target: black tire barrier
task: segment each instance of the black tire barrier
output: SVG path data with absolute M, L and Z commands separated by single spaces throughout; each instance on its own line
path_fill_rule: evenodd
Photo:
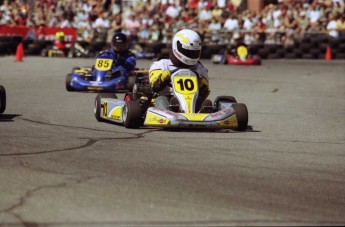
M 332 59 L 343 59 L 343 54 L 345 54 L 345 37 L 341 37 L 336 39 L 324 34 L 320 34 L 318 35 L 310 35 L 303 38 L 299 41 L 295 40 L 295 44 L 285 47 L 279 44 L 253 44 L 248 46 L 249 52 L 254 55 L 259 55 L 262 59 L 271 58 L 287 58 L 291 59 L 295 58 L 318 59 L 323 59 L 328 47 L 331 49 L 332 55 Z M 25 55 L 40 55 L 41 51 L 48 46 L 53 45 L 53 41 L 39 40 L 24 40 L 19 36 L 0 36 L 0 55 L 13 55 L 16 53 L 17 45 L 21 42 L 23 42 L 24 52 Z M 139 43 L 144 47 L 146 51 L 155 53 L 158 56 L 168 56 L 171 48 L 171 43 Z M 225 54 L 225 50 L 229 51 L 231 46 L 230 44 L 217 45 L 205 45 L 202 50 L 201 57 L 203 59 L 210 59 L 213 54 Z M 78 41 L 79 44 L 84 47 L 88 47 L 90 52 L 96 53 L 111 47 L 110 43 L 102 42 L 94 42 Z
M 286 53 L 284 57 L 284 58 L 289 59 L 294 59 L 298 58 L 296 54 L 294 53 Z

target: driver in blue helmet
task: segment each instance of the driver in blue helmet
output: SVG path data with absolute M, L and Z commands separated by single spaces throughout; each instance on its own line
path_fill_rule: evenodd
M 98 54 L 97 58 L 105 58 L 109 59 L 109 58 L 113 60 L 113 63 L 111 68 L 112 76 L 114 77 L 118 77 L 122 76 L 126 78 L 127 81 L 129 72 L 135 69 L 136 63 L 136 57 L 129 49 L 129 43 L 128 39 L 126 35 L 120 32 L 113 34 L 112 41 L 112 48 L 102 51 Z

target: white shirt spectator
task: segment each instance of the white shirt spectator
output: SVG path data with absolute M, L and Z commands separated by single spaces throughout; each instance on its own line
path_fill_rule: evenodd
M 209 25 L 208 28 L 212 31 L 217 31 L 221 30 L 221 23 L 217 21 L 213 20 Z
M 8 23 L 9 19 L 9 18 L 5 13 L 5 12 L 1 10 L 0 15 L 0 25 L 6 25 Z
M 60 25 L 60 28 L 63 28 L 72 27 L 72 26 L 68 19 L 63 19 L 63 20 Z
M 224 25 L 224 29 L 225 28 L 229 31 L 236 31 L 234 30 L 239 29 L 239 24 L 237 19 L 235 18 L 229 18 L 225 21 Z
M 250 31 L 253 25 L 253 24 L 250 18 L 246 17 L 248 18 L 245 18 L 244 22 L 243 27 L 245 30 Z
M 333 2 L 334 4 L 339 3 L 340 5 L 344 5 L 344 3 L 345 5 L 344 0 L 333 0 Z
M 198 16 L 198 19 L 201 21 L 210 20 L 212 19 L 212 15 L 211 10 L 204 8 L 200 11 L 200 12 Z
M 176 18 L 180 13 L 180 11 L 178 7 L 174 4 L 173 4 L 169 6 L 166 11 L 166 15 L 167 15 L 172 18 Z
M 78 21 L 81 21 L 88 20 L 89 16 L 84 10 L 80 10 L 82 11 L 79 11 L 76 17 L 77 22 Z
M 309 12 L 309 18 L 311 23 L 314 23 L 318 21 L 321 16 L 321 12 L 317 10 L 313 10 Z
M 281 14 L 281 10 L 279 8 L 278 10 L 274 10 L 272 14 L 273 18 L 273 19 L 277 19 Z
M 101 15 L 101 16 L 96 19 L 93 25 L 94 28 L 108 28 L 110 27 L 110 23 L 108 19 L 104 18 L 105 17 Z
M 92 11 L 92 6 L 86 3 L 84 3 L 82 7 L 83 10 L 87 13 L 88 13 Z
M 173 1 L 175 0 L 161 0 L 161 4 L 164 5 L 168 4 L 166 3 L 172 4 L 176 3 Z
M 227 3 L 227 0 L 217 0 L 217 4 L 219 8 L 225 8 Z
M 337 22 L 334 20 L 332 20 L 328 22 L 326 29 L 328 30 L 328 34 L 333 37 L 336 38 L 338 38 L 339 35 L 337 29 L 336 31 L 337 26 Z

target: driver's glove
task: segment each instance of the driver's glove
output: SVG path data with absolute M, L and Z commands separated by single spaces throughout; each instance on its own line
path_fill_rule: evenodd
M 168 70 L 154 70 L 149 72 L 149 80 L 151 87 L 154 92 L 158 92 L 160 91 L 170 83 L 170 71 Z

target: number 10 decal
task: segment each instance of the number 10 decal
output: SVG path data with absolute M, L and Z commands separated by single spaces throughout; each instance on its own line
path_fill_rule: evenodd
M 191 77 L 175 76 L 174 79 L 174 87 L 176 92 L 183 94 L 191 94 L 197 92 L 198 88 L 197 86 L 198 86 L 197 78 L 195 77 Z

